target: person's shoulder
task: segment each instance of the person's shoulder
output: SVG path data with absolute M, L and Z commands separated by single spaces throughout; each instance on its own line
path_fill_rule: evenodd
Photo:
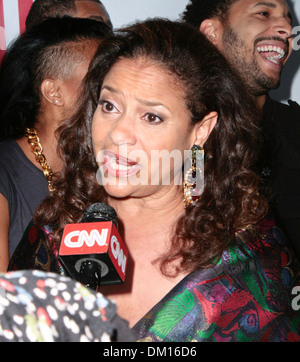
M 286 117 L 287 113 L 289 116 L 294 115 L 299 117 L 299 123 L 300 121 L 300 106 L 296 101 L 292 100 L 291 99 L 287 100 L 287 103 L 283 103 L 279 101 L 271 99 L 269 96 L 266 101 L 267 106 L 268 104 L 272 106 L 275 115 L 285 115 Z
M 6 141 L 1 141 L 0 144 L 0 150 L 3 151 L 7 150 L 8 151 L 12 149 L 18 149 L 18 145 L 16 141 L 14 140 L 4 140 Z
M 2 141 L 0 144 L 0 172 L 1 176 L 0 181 L 1 189 L 0 193 L 2 191 L 4 186 L 6 190 L 10 190 L 15 180 L 15 169 L 19 166 L 16 160 L 17 147 L 19 147 L 15 141 Z
M 274 277 L 278 278 L 278 282 L 282 282 L 281 278 L 284 276 L 290 282 L 285 287 L 289 288 L 293 285 L 295 285 L 300 282 L 300 267 L 299 263 L 290 247 L 286 238 L 279 227 L 275 223 L 272 219 L 267 218 L 261 222 L 256 230 L 250 228 L 242 231 L 237 234 L 237 246 L 239 250 L 243 250 L 249 259 L 255 264 L 259 266 L 264 275 L 273 280 L 274 283 Z
M 9 161 L 15 161 L 21 159 L 25 157 L 22 150 L 21 149 L 15 140 L 9 140 L 5 141 L 1 141 L 0 144 L 0 161 L 6 163 Z
M 236 238 L 237 244 L 239 248 L 246 247 L 251 257 L 258 258 L 268 259 L 268 257 L 274 256 L 274 253 L 281 254 L 282 250 L 289 250 L 284 236 L 281 231 L 276 225 L 273 219 L 266 218 L 265 220 L 261 221 L 257 227 L 250 227 L 242 230 L 236 233 Z
M 292 100 L 288 100 L 288 104 L 290 108 L 295 109 L 297 109 L 298 111 L 300 110 L 300 106 L 296 101 Z
M 48 270 L 49 259 L 51 254 L 50 250 L 51 242 L 51 230 L 49 226 L 42 227 L 38 226 L 31 220 L 26 229 L 21 239 L 10 260 L 8 271 L 21 270 L 33 269 L 37 269 Z

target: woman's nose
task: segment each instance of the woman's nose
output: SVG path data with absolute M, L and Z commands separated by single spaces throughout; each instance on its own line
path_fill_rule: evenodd
M 109 136 L 114 144 L 117 145 L 126 144 L 130 145 L 134 145 L 136 142 L 136 136 L 134 126 L 134 121 L 129 115 L 123 114 L 116 120 L 111 129 L 109 133 Z

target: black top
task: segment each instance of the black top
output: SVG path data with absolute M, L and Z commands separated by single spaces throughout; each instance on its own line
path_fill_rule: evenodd
M 8 200 L 9 208 L 10 225 L 9 232 L 9 250 L 10 258 L 21 239 L 24 231 L 31 220 L 34 212 L 37 207 L 49 193 L 46 179 L 42 171 L 37 168 L 25 155 L 19 146 L 16 141 L 5 141 L 0 143 L 0 193 Z
M 263 127 L 265 140 L 264 141 L 260 161 L 260 172 L 269 187 L 269 196 L 271 203 L 271 209 L 274 215 L 277 225 L 281 227 L 291 243 L 293 248 L 300 260 L 300 107 L 296 102 L 290 101 L 288 105 L 272 100 L 268 97 L 264 109 Z

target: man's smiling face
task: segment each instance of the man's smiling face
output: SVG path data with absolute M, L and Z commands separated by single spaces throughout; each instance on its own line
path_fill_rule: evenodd
M 292 49 L 292 23 L 290 12 L 285 0 L 268 0 L 264 1 L 252 0 L 237 0 L 231 7 L 227 21 L 221 29 L 223 33 L 217 46 L 240 74 L 248 87 L 250 92 L 255 95 L 265 94 L 270 90 L 275 88 L 279 85 L 281 72 L 283 67 L 291 53 Z

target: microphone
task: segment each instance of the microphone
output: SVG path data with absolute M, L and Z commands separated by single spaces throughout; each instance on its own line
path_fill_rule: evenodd
M 78 281 L 89 288 L 96 290 L 99 285 L 110 285 L 124 283 L 128 258 L 128 251 L 125 244 L 120 236 L 117 228 L 118 224 L 116 211 L 110 206 L 103 203 L 95 203 L 87 208 L 80 223 L 68 224 L 65 226 L 60 246 L 58 258 L 68 276 Z

